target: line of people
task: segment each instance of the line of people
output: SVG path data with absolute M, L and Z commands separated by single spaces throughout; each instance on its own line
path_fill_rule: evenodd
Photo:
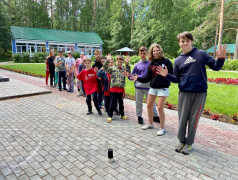
M 142 126 L 143 130 L 154 128 L 153 122 L 159 122 L 161 127 L 157 133 L 158 137 L 166 134 L 165 125 L 165 116 L 164 107 L 166 99 L 169 95 L 169 90 L 170 82 L 178 83 L 179 91 L 178 106 L 179 126 L 178 135 L 179 143 L 175 148 L 175 152 L 180 152 L 187 155 L 191 153 L 193 149 L 193 145 L 199 119 L 204 108 L 207 94 L 207 78 L 205 64 L 212 69 L 217 71 L 221 69 L 224 63 L 227 51 L 227 45 L 219 46 L 217 53 L 217 60 L 215 60 L 207 53 L 203 50 L 199 50 L 193 46 L 193 35 L 189 32 L 183 32 L 177 35 L 178 42 L 182 52 L 175 60 L 174 67 L 169 59 L 165 57 L 162 47 L 158 44 L 153 44 L 147 53 L 147 48 L 143 46 L 139 50 L 139 55 L 141 59 L 134 67 L 132 74 L 130 67 L 130 57 L 117 56 L 115 66 L 113 58 L 109 55 L 106 59 L 106 57 L 101 57 L 100 49 L 95 51 L 96 62 L 91 67 L 91 60 L 82 54 L 81 61 L 78 70 L 75 66 L 75 61 L 72 57 L 72 52 L 69 52 L 69 56 L 63 64 L 61 51 L 54 61 L 54 51 L 51 51 L 48 58 L 49 74 L 53 76 L 53 66 L 57 67 L 59 90 L 61 89 L 61 78 L 63 78 L 63 86 L 66 91 L 65 81 L 64 79 L 67 71 L 67 81 L 70 93 L 73 91 L 73 87 L 74 77 L 77 77 L 77 87 L 82 96 L 85 92 L 88 109 L 87 115 L 92 114 L 91 95 L 93 98 L 94 105 L 99 115 L 102 115 L 101 109 L 103 98 L 106 113 L 108 114 L 107 122 L 111 124 L 114 111 L 118 111 L 117 107 L 119 104 L 119 113 L 122 119 L 126 120 L 128 119 L 124 111 L 123 96 L 125 92 L 125 81 L 127 77 L 130 80 L 134 81 L 136 102 L 136 114 L 139 124 L 145 124 L 142 115 L 142 110 L 144 95 L 147 100 L 147 111 L 149 123 Z M 52 87 L 53 85 L 53 77 L 49 79 Z M 158 96 L 157 107 L 155 101 Z

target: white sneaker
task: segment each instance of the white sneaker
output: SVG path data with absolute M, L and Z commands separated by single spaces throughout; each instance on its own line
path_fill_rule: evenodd
M 150 129 L 154 128 L 154 125 L 152 124 L 147 124 L 143 126 L 142 127 L 143 130 Z
M 166 130 L 162 128 L 157 132 L 158 137 L 159 136 L 161 136 L 165 134 L 166 132 Z

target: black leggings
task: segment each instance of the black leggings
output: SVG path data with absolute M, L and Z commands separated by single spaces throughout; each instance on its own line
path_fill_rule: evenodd
M 49 66 L 50 78 L 50 86 L 53 86 L 53 82 L 55 82 L 55 68 L 54 64 Z

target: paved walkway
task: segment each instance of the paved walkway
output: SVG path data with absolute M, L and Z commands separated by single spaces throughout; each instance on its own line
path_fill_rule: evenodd
M 238 179 L 238 126 L 202 118 L 199 123 L 193 154 L 187 156 L 174 152 L 174 147 L 177 142 L 176 134 L 178 127 L 177 111 L 166 110 L 166 127 L 167 131 L 166 135 L 160 137 L 156 135 L 159 125 L 157 123 L 155 129 L 149 130 L 141 130 L 141 126 L 137 122 L 137 118 L 135 115 L 135 102 L 130 100 L 125 99 L 125 112 L 129 117 L 129 121 L 121 120 L 118 116 L 114 116 L 111 125 L 106 122 L 107 117 L 104 112 L 102 117 L 97 114 L 94 108 L 94 115 L 86 116 L 87 106 L 83 97 L 76 97 L 76 93 L 59 92 L 56 88 L 45 87 L 43 79 L 7 71 L 0 69 L 0 75 L 9 77 L 10 81 L 14 81 L 18 82 L 19 89 L 27 86 L 38 87 L 52 92 L 52 94 L 48 94 L 4 100 L 0 101 L 0 179 L 96 179 L 133 179 Z M 107 161 L 107 148 L 113 148 L 115 163 L 109 164 Z M 0 83 L 1 92 L 6 86 Z M 146 120 L 146 106 L 144 106 L 144 116 Z M 14 90 L 8 89 L 9 93 Z

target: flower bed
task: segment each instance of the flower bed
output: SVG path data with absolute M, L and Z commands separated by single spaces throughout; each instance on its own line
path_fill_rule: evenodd
M 217 84 L 225 84 L 238 85 L 238 78 L 234 79 L 230 78 L 218 78 L 212 79 L 214 78 L 208 78 L 209 83 L 210 82 L 213 82 Z

